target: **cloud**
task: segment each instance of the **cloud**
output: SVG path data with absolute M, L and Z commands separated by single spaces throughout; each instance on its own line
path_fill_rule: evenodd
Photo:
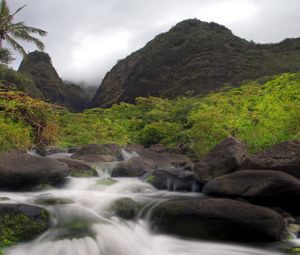
M 12 11 L 23 4 L 28 5 L 18 16 L 18 20 L 24 20 L 26 24 L 42 28 L 48 31 L 48 36 L 43 39 L 46 45 L 46 50 L 50 55 L 56 68 L 63 79 L 95 85 L 99 85 L 104 76 L 118 60 L 123 58 L 142 47 L 150 40 L 159 33 L 165 32 L 178 22 L 188 18 L 197 18 L 204 21 L 214 21 L 227 26 L 238 36 L 258 42 L 278 42 L 287 37 L 300 37 L 300 17 L 298 13 L 300 6 L 300 0 L 277 0 L 87 0 L 83 1 L 75 0 L 9 0 L 9 5 Z M 26 49 L 33 50 L 32 45 L 26 45 Z M 18 61 L 13 65 L 17 67 Z

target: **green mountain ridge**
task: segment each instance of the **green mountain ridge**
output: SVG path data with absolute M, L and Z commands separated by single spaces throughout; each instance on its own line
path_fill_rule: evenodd
M 36 51 L 28 54 L 26 58 L 24 58 L 19 67 L 19 72 L 28 76 L 34 83 L 35 89 L 33 90 L 37 93 L 30 93 L 31 91 L 26 91 L 31 96 L 41 98 L 46 101 L 49 102 L 64 106 L 74 111 L 81 111 L 89 106 L 91 98 L 84 90 L 84 89 L 77 85 L 72 83 L 64 83 L 59 76 L 56 71 L 51 62 L 51 58 L 47 53 Z
M 179 23 L 168 32 L 158 35 L 144 47 L 118 62 L 105 76 L 93 100 L 93 106 L 106 107 L 123 101 L 133 103 L 136 97 L 159 96 L 169 98 L 185 95 L 198 95 L 203 96 L 226 85 L 238 86 L 241 82 L 286 72 L 292 72 L 300 70 L 300 39 L 287 39 L 279 43 L 269 44 L 256 44 L 235 36 L 230 30 L 223 26 L 215 23 L 202 22 L 196 19 L 191 19 Z

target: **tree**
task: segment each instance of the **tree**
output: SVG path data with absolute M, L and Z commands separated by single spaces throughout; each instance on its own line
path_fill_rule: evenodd
M 44 36 L 48 33 L 43 30 L 25 25 L 24 22 L 13 23 L 14 18 L 16 14 L 20 12 L 26 5 L 19 8 L 13 13 L 11 14 L 7 4 L 5 0 L 0 1 L 0 49 L 3 49 L 3 41 L 5 41 L 15 50 L 19 52 L 24 56 L 26 56 L 26 52 L 23 47 L 19 44 L 17 40 L 21 40 L 29 42 L 33 42 L 39 50 L 44 50 L 44 44 L 37 38 L 31 35 L 36 34 L 40 36 Z

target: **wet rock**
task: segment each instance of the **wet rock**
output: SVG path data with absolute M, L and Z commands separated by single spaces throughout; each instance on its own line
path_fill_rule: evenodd
M 204 184 L 214 178 L 237 170 L 247 157 L 248 153 L 246 144 L 237 139 L 233 137 L 228 137 L 210 151 L 207 156 L 200 161 L 194 166 L 195 178 L 200 182 Z
M 114 213 L 121 218 L 128 220 L 129 219 L 133 219 L 138 213 L 141 208 L 141 205 L 132 199 L 130 198 L 123 198 L 116 200 L 113 204 L 111 208 Z
M 110 186 L 116 183 L 117 183 L 117 181 L 111 178 L 105 178 L 97 180 L 96 184 L 98 185 L 105 186 Z
M 66 204 L 70 204 L 74 203 L 71 199 L 65 198 L 45 197 L 47 198 L 39 198 L 34 201 L 36 204 L 43 205 L 51 205 Z
M 95 169 L 91 166 L 85 163 L 84 161 L 72 159 L 60 159 L 58 160 L 68 165 L 70 171 L 70 175 L 74 177 L 90 177 L 97 176 L 97 173 Z
M 160 144 L 154 144 L 150 146 L 149 150 L 152 151 L 153 151 L 157 153 L 167 152 L 168 151 L 168 147 L 167 149 L 164 145 Z
M 4 247 L 6 246 L 15 244 L 20 242 L 32 240 L 41 234 L 49 228 L 49 216 L 48 212 L 41 208 L 29 205 L 19 204 L 0 204 L 0 247 Z
M 275 170 L 285 172 L 298 178 L 300 178 L 300 141 L 289 141 L 274 146 L 269 149 L 261 151 L 256 154 L 249 156 L 242 165 L 240 169 L 251 169 L 262 170 L 260 169 L 269 170 Z
M 98 144 L 92 144 L 84 146 L 83 147 L 74 153 L 70 158 L 82 160 L 86 162 L 95 162 L 93 163 L 102 162 L 111 162 L 115 160 L 119 160 L 121 157 L 121 149 L 118 145 L 112 144 L 106 144 L 102 145 Z
M 36 147 L 36 149 L 37 153 L 42 156 L 47 156 L 58 153 L 62 152 L 62 150 L 54 146 L 51 146 L 42 144 Z
M 155 164 L 151 161 L 143 158 L 137 157 L 136 158 L 132 158 L 126 161 L 122 162 L 121 162 L 113 169 L 112 173 L 112 177 L 140 177 L 145 174 L 153 172 L 155 168 Z
M 73 148 L 69 148 L 67 151 L 67 153 L 74 154 L 75 153 L 80 149 L 82 148 L 80 147 L 71 147 Z
M 181 169 L 172 169 L 168 170 L 155 170 L 152 174 L 148 175 L 146 181 L 153 185 L 156 188 L 161 190 L 180 191 L 192 191 L 196 192 L 200 190 L 200 186 L 198 182 L 196 181 L 194 177 L 194 173 L 190 171 L 185 171 Z
M 191 159 L 184 155 L 167 151 L 159 152 L 159 153 L 155 151 L 148 149 L 147 149 L 140 145 L 128 145 L 125 149 L 126 151 L 131 152 L 136 152 L 140 157 L 153 162 L 158 169 L 168 169 L 174 167 L 179 168 L 177 167 L 183 168 L 187 170 L 191 170 L 193 166 Z
M 195 238 L 213 240 L 249 242 L 255 241 L 260 242 L 281 240 L 283 234 L 285 229 L 285 225 L 283 217 L 276 212 L 268 208 L 253 205 L 229 199 L 222 199 L 206 198 L 202 199 L 196 198 L 183 198 L 163 202 L 154 208 L 151 216 L 153 223 L 161 232 Z
M 43 184 L 54 184 L 59 182 L 63 180 L 63 178 L 69 175 L 69 170 L 66 164 L 56 160 L 44 157 L 39 157 L 20 152 L 14 151 L 12 152 L 0 153 L 0 189 L 19 189 L 24 188 L 31 187 Z
M 300 180 L 283 172 L 267 170 L 266 171 L 260 170 L 242 170 L 215 178 L 206 184 L 203 189 L 204 193 L 211 196 L 236 197 L 243 198 L 252 202 L 268 205 L 279 206 L 287 209 L 298 210 L 300 213 L 300 206 L 298 206 L 296 201 L 300 200 Z

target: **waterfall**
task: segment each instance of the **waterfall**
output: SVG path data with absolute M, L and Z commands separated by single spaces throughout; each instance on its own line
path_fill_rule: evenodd
M 134 151 L 130 152 L 126 151 L 127 150 L 122 149 L 121 152 L 123 160 L 126 161 L 132 158 L 139 157 L 140 157 L 138 153 Z

